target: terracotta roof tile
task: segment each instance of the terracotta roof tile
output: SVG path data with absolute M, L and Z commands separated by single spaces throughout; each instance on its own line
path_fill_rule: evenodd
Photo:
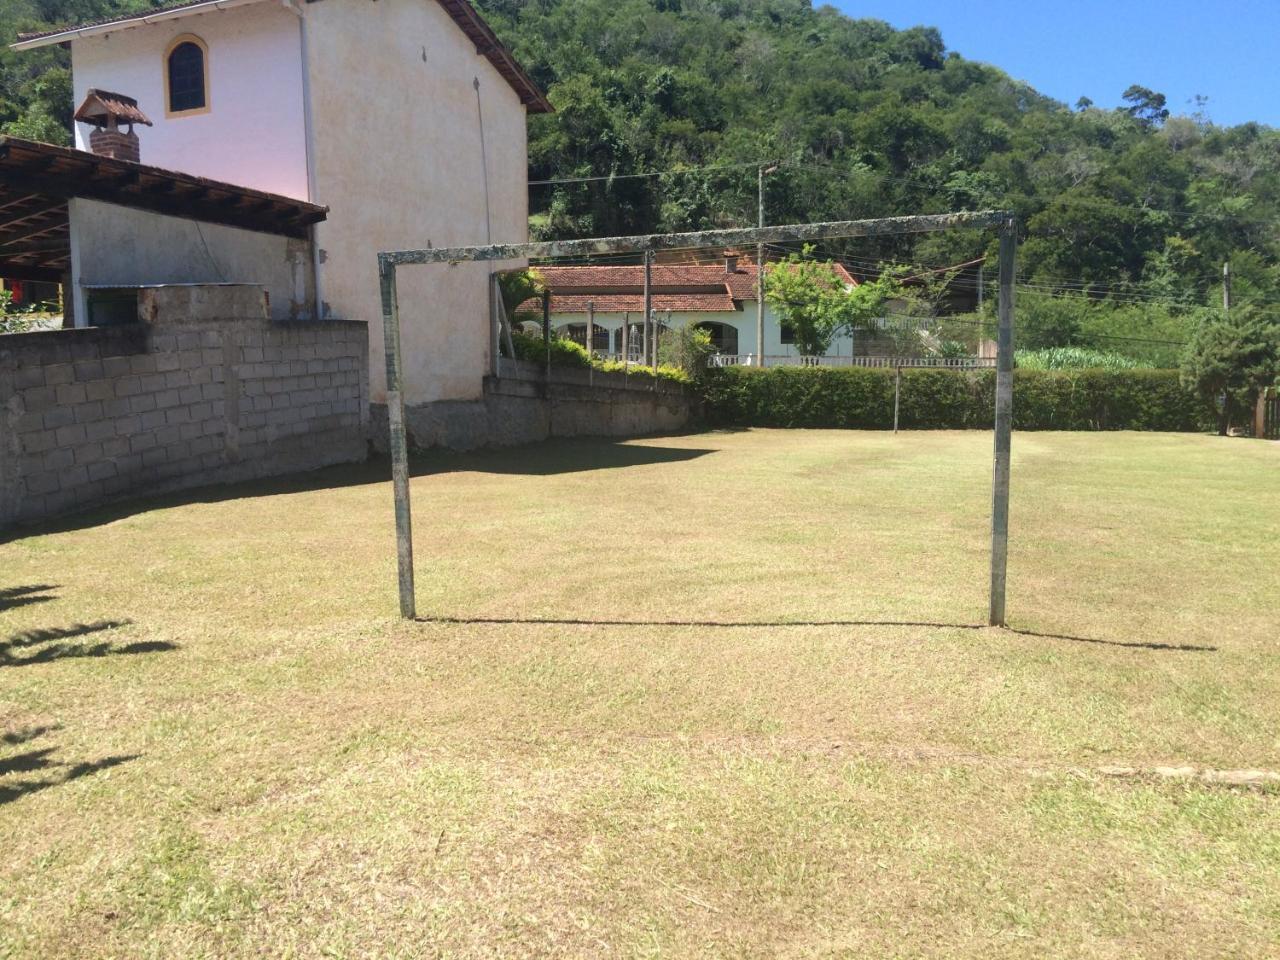
M 659 264 L 652 268 L 652 300 L 654 310 L 678 312 L 730 312 L 740 309 L 743 301 L 755 302 L 757 273 L 755 262 L 739 259 L 734 272 L 728 272 L 724 261 L 707 264 Z M 644 267 L 639 265 L 582 266 L 540 266 L 535 268 L 551 291 L 553 313 L 585 313 L 587 301 L 594 301 L 597 313 L 643 312 Z M 857 281 L 839 264 L 836 269 L 848 284 L 857 285 Z M 541 310 L 537 301 L 529 301 L 519 309 Z
M 552 291 L 551 310 L 553 314 L 587 314 L 588 303 L 594 302 L 596 314 L 613 314 L 629 312 L 638 316 L 643 316 L 643 294 L 559 294 Z M 732 312 L 739 309 L 733 298 L 726 292 L 716 293 L 655 293 L 652 297 L 652 307 L 659 312 L 717 313 Z M 541 312 L 541 302 L 532 298 L 518 308 L 519 312 Z
M 125 95 L 96 89 L 89 89 L 85 100 L 75 113 L 74 120 L 102 127 L 106 126 L 109 118 L 114 118 L 118 123 L 152 125 L 152 121 L 140 110 L 136 99 Z

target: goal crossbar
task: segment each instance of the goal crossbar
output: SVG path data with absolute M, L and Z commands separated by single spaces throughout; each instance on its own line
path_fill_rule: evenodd
M 761 243 L 803 242 L 842 238 L 867 238 L 968 228 L 989 229 L 1011 220 L 1013 215 L 1003 211 L 980 211 L 747 228 L 734 228 L 695 232 L 457 247 L 382 252 L 378 256 L 380 269 L 403 265 L 525 259 L 549 259 L 701 248 L 746 246 Z
M 871 238 L 968 228 L 999 230 L 999 278 L 989 612 L 988 622 L 994 626 L 1005 626 L 1012 402 L 1014 286 L 1016 227 L 1014 215 L 1006 211 L 978 211 L 709 231 L 378 252 L 377 258 L 381 295 L 387 382 L 387 401 L 397 534 L 398 580 L 401 617 L 409 619 L 416 617 L 407 435 L 405 427 L 401 344 L 396 272 L 400 266 L 448 263 L 550 259 L 718 247 L 728 247 L 851 238 Z

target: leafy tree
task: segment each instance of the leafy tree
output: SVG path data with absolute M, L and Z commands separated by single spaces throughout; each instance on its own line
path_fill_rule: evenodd
M 498 281 L 500 292 L 507 317 L 514 323 L 522 322 L 531 319 L 528 315 L 517 317 L 517 309 L 528 300 L 541 298 L 546 288 L 541 275 L 534 267 L 500 273 Z M 534 315 L 533 319 L 540 319 L 541 313 Z
M 1275 383 L 1280 376 L 1280 326 L 1256 312 L 1241 309 L 1230 315 L 1203 323 L 1196 332 L 1183 364 L 1182 377 L 1185 384 L 1195 389 L 1210 403 L 1219 404 L 1219 434 L 1225 436 L 1239 416 L 1251 410 L 1261 390 Z
M 954 50 L 931 28 L 896 30 L 882 21 L 852 18 L 811 0 L 475 0 L 485 15 L 558 109 L 529 119 L 530 180 L 548 182 L 530 187 L 531 232 L 542 237 L 602 236 L 754 224 L 757 162 L 782 161 L 766 182 L 766 217 L 776 223 L 886 216 L 967 208 L 1006 208 L 1015 211 L 1023 233 L 1018 278 L 1040 289 L 1082 290 L 1093 305 L 1079 323 L 1044 340 L 1110 348 L 1089 339 L 1150 328 L 1175 341 L 1189 338 L 1195 311 L 1217 302 L 1221 263 L 1231 259 L 1241 301 L 1280 302 L 1280 131 L 1257 123 L 1217 127 L 1196 100 L 1180 118 L 1159 92 L 1134 84 L 1119 110 L 1102 110 L 1083 98 L 1072 108 Z M 17 53 L 6 46 L 18 33 L 156 7 L 167 0 L 0 0 L 0 131 L 63 143 L 70 138 L 69 52 L 59 46 Z M 977 230 L 825 243 L 821 256 L 940 266 L 992 255 L 991 237 Z
M 812 247 L 807 246 L 802 254 L 793 253 L 768 269 L 766 275 L 766 301 L 778 311 L 780 325 L 793 332 L 796 344 L 803 355 L 823 356 L 836 337 L 869 327 L 871 321 L 884 316 L 889 301 L 904 294 L 897 280 L 886 277 L 847 288 L 844 280 L 831 262 L 812 259 Z
M 1167 108 L 1165 95 L 1136 84 L 1127 88 L 1122 95 L 1122 99 L 1131 105 L 1123 111 L 1145 125 L 1150 126 L 1162 124 L 1169 118 L 1170 112 Z

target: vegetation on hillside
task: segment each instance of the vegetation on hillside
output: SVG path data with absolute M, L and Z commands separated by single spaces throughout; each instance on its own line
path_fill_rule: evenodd
M 755 222 L 758 162 L 780 162 L 766 180 L 767 217 L 775 223 L 997 207 L 1016 211 L 1022 233 L 1020 279 L 1028 291 L 1057 299 L 1070 292 L 1065 326 L 1034 328 L 1030 347 L 1080 345 L 1142 353 L 1144 341 L 1166 341 L 1164 353 L 1178 354 L 1200 324 L 1198 309 L 1216 303 L 1221 264 L 1232 262 L 1235 300 L 1274 318 L 1280 295 L 1280 131 L 1254 123 L 1224 128 L 1210 121 L 1205 100 L 1179 106 L 1137 83 L 1124 92 L 1125 108 L 1104 110 L 1083 99 L 1072 107 L 1044 96 L 998 69 L 949 50 L 935 28 L 899 30 L 800 0 L 477 0 L 477 5 L 556 105 L 557 113 L 530 118 L 531 209 L 536 232 L 562 237 L 682 230 Z M 0 130 L 48 140 L 66 140 L 71 107 L 66 51 L 55 48 L 19 53 L 0 48 Z M 964 231 L 920 237 L 824 244 L 815 255 L 840 257 L 854 274 L 873 275 L 882 261 L 927 265 L 954 264 L 993 253 L 990 235 Z M 146 0 L 7 0 L 0 12 L 0 36 L 157 5 Z
M 1280 289 L 1280 131 L 1254 123 L 1227 128 L 1210 122 L 1205 101 L 1171 107 L 1161 94 L 1134 83 L 1118 111 L 1054 101 L 999 70 L 950 51 L 934 29 L 899 30 L 800 0 L 480 0 L 479 5 L 554 103 L 558 113 L 531 120 L 530 152 L 534 224 L 544 235 L 585 236 L 751 224 L 755 218 L 758 161 L 782 161 L 765 182 L 767 217 L 777 223 L 998 207 L 1016 211 L 1021 226 L 1020 279 L 1038 302 L 1029 345 L 1103 347 L 1174 366 L 1201 319 L 1200 308 L 1216 303 L 1222 262 L 1232 262 L 1236 302 L 1252 302 L 1274 315 Z M 881 262 L 948 265 L 994 253 L 992 237 L 973 231 L 887 241 L 825 244 L 816 254 L 840 257 L 854 274 L 873 275 Z M 1048 315 L 1064 293 L 1071 296 L 1053 326 Z

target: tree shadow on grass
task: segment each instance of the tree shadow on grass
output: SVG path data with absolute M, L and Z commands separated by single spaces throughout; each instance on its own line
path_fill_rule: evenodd
M 465 625 L 543 625 L 566 626 L 655 627 L 681 627 L 727 629 L 755 628 L 886 627 L 967 630 L 999 630 L 1027 637 L 1148 650 L 1182 652 L 1218 652 L 1216 646 L 1113 640 L 1048 633 L 1012 628 L 993 628 L 984 624 L 897 620 L 729 621 L 699 620 L 619 620 L 576 618 L 556 618 L 448 617 L 416 617 L 418 623 Z
M 82 643 L 69 643 L 64 641 L 92 634 L 113 630 L 132 622 L 105 620 L 92 623 L 83 623 L 65 627 L 30 630 L 11 635 L 7 640 L 0 641 L 0 668 L 26 666 L 66 659 L 160 652 L 178 649 L 177 645 L 166 641 L 149 641 L 118 645 L 112 642 Z
M 38 603 L 48 602 L 56 599 L 56 595 L 52 595 L 48 592 L 57 589 L 57 585 L 45 584 L 35 584 L 6 588 L 0 588 L 0 612 L 6 610 Z
M 463 453 L 436 449 L 413 455 L 409 469 L 414 477 L 463 472 L 509 475 L 545 476 L 690 461 L 719 451 L 713 448 L 676 447 L 599 438 L 555 439 L 511 447 L 489 448 Z M 374 457 L 362 463 L 339 465 L 306 472 L 231 484 L 193 488 L 164 495 L 126 500 L 42 523 L 0 531 L 0 544 L 31 537 L 94 527 L 153 510 L 198 503 L 203 504 L 377 484 L 390 483 L 390 464 L 386 457 Z M 0 609 L 7 605 L 0 594 Z
M 29 794 L 68 783 L 137 758 L 138 754 L 109 756 L 95 761 L 70 764 L 56 759 L 57 747 L 46 747 L 0 758 L 0 806 L 17 800 Z M 0 743 L 11 746 L 29 742 L 58 727 L 47 726 L 7 732 L 0 736 Z M 13 775 L 39 773 L 37 778 L 12 779 Z

